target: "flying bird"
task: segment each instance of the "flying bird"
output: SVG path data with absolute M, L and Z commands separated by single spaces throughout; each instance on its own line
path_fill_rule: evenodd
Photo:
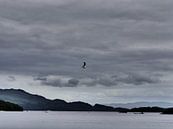
M 86 69 L 86 62 L 83 62 L 83 64 L 82 68 L 85 69 Z

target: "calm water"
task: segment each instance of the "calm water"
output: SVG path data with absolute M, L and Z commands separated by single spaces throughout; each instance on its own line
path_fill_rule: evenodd
M 134 114 L 130 113 L 126 114 L 122 114 L 109 112 L 23 112 L 19 113 L 15 112 L 0 112 L 0 129 L 173 129 L 173 115 L 148 114 Z

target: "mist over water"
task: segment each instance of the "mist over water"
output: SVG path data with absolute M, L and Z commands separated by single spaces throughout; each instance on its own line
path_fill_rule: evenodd
M 39 111 L 41 112 L 0 112 L 0 129 L 172 129 L 173 125 L 173 116 L 171 115 L 163 115 L 155 113 L 137 114 L 129 113 L 125 114 L 121 114 L 113 112 L 48 112 L 43 112 Z

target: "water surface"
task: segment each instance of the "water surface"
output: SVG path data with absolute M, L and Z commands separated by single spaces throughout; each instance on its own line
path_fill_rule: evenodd
M 53 112 L 47 111 L 49 112 L 0 112 L 0 129 L 173 129 L 173 115 L 162 115 L 154 113 L 139 114 L 135 114 L 131 113 L 123 114 L 112 112 Z

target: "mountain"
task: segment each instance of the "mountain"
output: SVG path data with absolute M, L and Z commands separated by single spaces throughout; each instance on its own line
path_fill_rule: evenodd
M 23 111 L 23 108 L 20 106 L 19 105 L 8 102 L 7 102 L 0 100 L 0 111 Z
M 93 110 L 96 111 L 115 111 L 115 108 L 112 107 L 99 104 L 95 104 L 93 107 Z
M 2 105 L 8 106 L 8 110 L 32 110 L 42 110 L 61 111 L 112 111 L 125 113 L 128 112 L 162 112 L 166 110 L 163 108 L 157 107 L 158 104 L 164 106 L 171 106 L 171 103 L 155 103 L 141 102 L 137 103 L 119 104 L 113 104 L 114 107 L 106 105 L 96 104 L 93 106 L 87 103 L 78 101 L 76 102 L 69 102 L 69 103 L 63 100 L 58 99 L 52 100 L 46 98 L 42 96 L 31 94 L 23 90 L 19 89 L 0 89 L 0 100 L 3 100 L 2 102 L 3 104 Z M 0 108 L 3 108 L 3 106 L 1 106 L 1 101 L 0 102 Z M 6 105 L 4 101 L 7 101 Z M 21 108 L 22 106 L 23 108 L 23 109 Z M 14 103 L 16 104 L 11 104 Z
M 163 114 L 173 114 L 173 108 L 169 108 L 165 109 L 162 113 Z
M 160 107 L 141 107 L 137 108 L 133 108 L 128 111 L 130 112 L 161 112 L 165 111 L 165 109 Z
M 120 107 L 125 108 L 129 108 L 129 109 L 133 108 L 146 107 L 159 107 L 166 108 L 173 107 L 173 103 L 163 102 L 137 102 L 133 103 L 129 103 L 123 104 L 124 103 L 119 103 L 105 104 L 105 105 L 114 107 L 115 108 Z
M 107 106 L 97 104 L 93 106 L 87 103 L 82 102 L 78 101 L 79 102 L 73 102 L 67 103 L 66 101 L 58 99 L 52 100 L 50 100 L 44 97 L 38 95 L 34 95 L 26 92 L 24 90 L 18 89 L 0 89 L 0 100 L 2 100 L 14 103 L 19 105 L 23 107 L 24 110 L 44 110 L 61 111 L 98 111 L 112 111 L 114 108 Z
M 23 107 L 25 111 L 26 110 L 47 110 L 49 105 L 49 108 L 53 109 L 55 107 L 51 104 L 54 103 L 56 105 L 62 105 L 66 104 L 66 102 L 62 100 L 55 100 L 51 101 L 41 96 L 35 95 L 30 94 L 26 92 L 23 90 L 17 89 L 19 90 L 13 89 L 0 89 L 0 100 L 2 100 L 14 103 L 19 105 Z M 60 108 L 59 106 L 58 108 Z

